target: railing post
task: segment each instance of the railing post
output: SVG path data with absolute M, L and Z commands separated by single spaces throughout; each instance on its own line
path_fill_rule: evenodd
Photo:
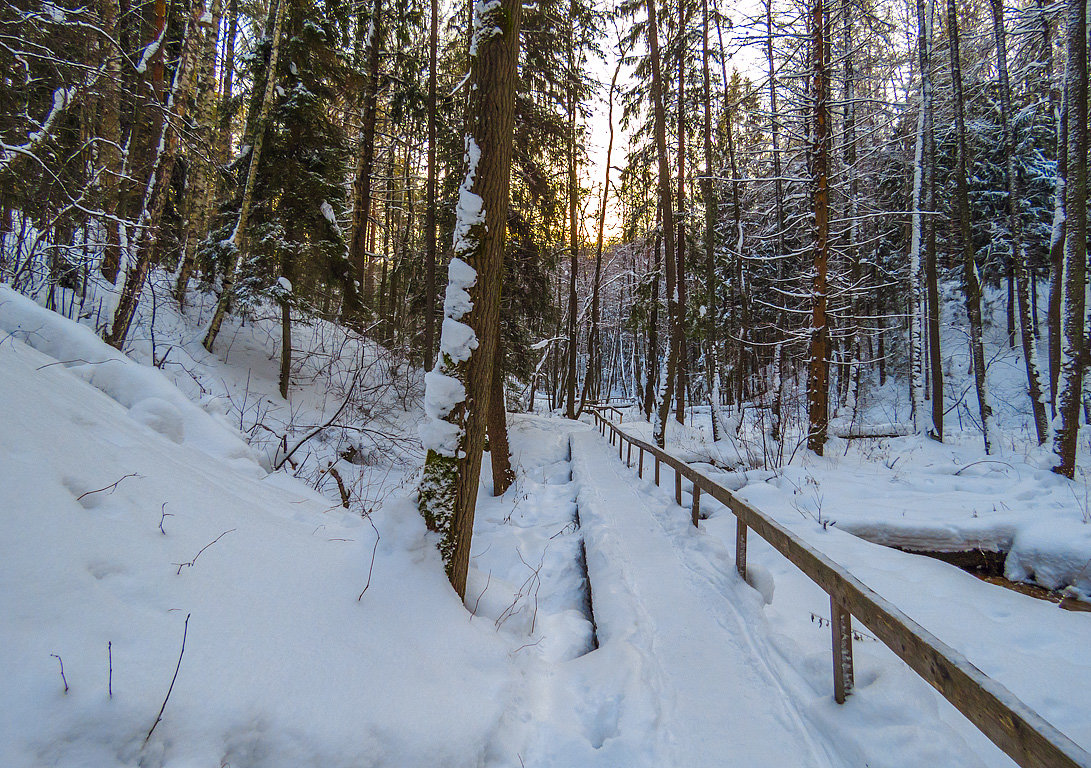
M 700 488 L 698 484 L 694 482 L 692 499 L 691 512 L 692 523 L 694 527 L 699 527 L 700 501 Z
M 627 450 L 626 461 L 626 466 L 631 467 L 632 444 L 633 443 L 629 442 Z
M 655 455 L 654 470 L 654 478 L 657 488 L 660 484 L 660 457 L 657 455 Z
M 638 471 L 638 478 L 642 478 L 644 458 L 644 450 L 642 446 L 639 450 Z
M 740 576 L 744 581 L 746 578 L 747 566 L 746 562 L 747 554 L 747 525 L 737 516 L 736 521 L 736 567 Z
M 624 439 L 619 431 L 618 435 L 619 435 L 618 445 L 619 451 L 619 462 L 622 457 L 623 448 L 624 444 Z
M 834 682 L 834 694 L 837 704 L 843 704 L 854 686 L 854 673 L 853 666 L 851 616 L 850 612 L 831 595 L 831 620 Z
M 675 479 L 675 492 L 676 504 L 681 505 L 682 497 L 682 478 L 681 473 L 677 467 L 674 467 Z

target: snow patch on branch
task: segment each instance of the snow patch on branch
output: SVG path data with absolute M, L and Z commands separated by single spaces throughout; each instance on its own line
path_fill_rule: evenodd
M 150 61 L 160 49 L 165 38 L 166 32 L 166 24 L 157 38 L 153 41 L 145 48 L 140 61 L 136 67 L 136 71 L 140 74 L 145 74 Z
M 0 170 L 5 169 L 18 155 L 25 154 L 30 155 L 46 139 L 50 136 L 54 124 L 60 115 L 62 115 L 72 102 L 77 94 L 77 88 L 74 86 L 69 88 L 58 88 L 53 93 L 53 103 L 50 113 L 42 123 L 39 129 L 30 133 L 27 142 L 20 146 L 12 146 L 0 142 Z

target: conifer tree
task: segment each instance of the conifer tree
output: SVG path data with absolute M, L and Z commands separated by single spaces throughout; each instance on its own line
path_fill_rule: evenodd
M 450 581 L 460 597 L 464 597 L 485 429 L 499 329 L 499 311 L 512 153 L 521 6 L 520 0 L 499 0 L 490 4 L 475 3 L 470 54 L 468 121 L 465 148 L 466 172 L 460 190 L 454 237 L 455 256 L 451 259 L 437 364 L 426 378 L 425 408 L 429 419 L 422 428 L 422 439 L 428 451 L 419 490 L 419 506 L 427 524 L 441 535 L 440 549 Z

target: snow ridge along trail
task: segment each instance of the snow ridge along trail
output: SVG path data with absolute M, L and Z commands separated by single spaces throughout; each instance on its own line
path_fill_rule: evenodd
M 572 459 L 600 648 L 588 656 L 623 654 L 638 683 L 619 703 L 619 714 L 643 712 L 647 737 L 644 749 L 628 755 L 627 765 L 668 766 L 839 766 L 847 764 L 812 734 L 750 628 L 763 622 L 760 596 L 733 575 L 732 564 L 723 546 L 693 528 L 680 508 L 642 489 L 644 483 L 608 452 L 597 433 L 589 430 L 572 433 Z

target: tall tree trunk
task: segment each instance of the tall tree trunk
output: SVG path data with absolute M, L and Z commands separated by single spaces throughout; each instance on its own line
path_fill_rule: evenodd
M 656 13 L 656 0 L 646 0 L 648 19 L 647 34 L 652 64 L 652 93 L 655 137 L 658 165 L 658 189 L 663 228 L 664 258 L 666 266 L 666 289 L 667 295 L 669 348 L 666 373 L 664 379 L 664 395 L 657 410 L 653 431 L 656 444 L 664 448 L 666 423 L 670 410 L 677 365 L 680 336 L 677 332 L 677 301 L 675 279 L 675 240 L 674 217 L 670 185 L 671 180 L 667 153 L 663 83 L 662 79 Z
M 575 37 L 575 0 L 571 0 L 569 7 L 569 21 L 567 63 L 568 151 L 568 208 L 569 254 L 570 258 L 569 273 L 566 382 L 566 416 L 570 419 L 577 419 L 576 396 L 576 365 L 578 338 L 577 310 L 578 242 L 577 204 L 578 191 L 576 169 L 577 136 L 576 131 L 576 84 Z
M 276 7 L 265 84 L 257 118 L 253 121 L 254 131 L 251 143 L 248 173 L 243 190 L 238 217 L 230 239 L 232 250 L 236 255 L 234 263 L 224 278 L 222 291 L 202 343 L 206 350 L 211 351 L 226 315 L 246 252 L 246 234 L 269 116 L 272 106 L 277 76 L 277 66 L 284 18 L 287 0 L 279 0 Z
M 1007 63 L 1003 0 L 991 0 L 997 55 L 1001 111 L 1003 153 L 1007 160 L 1006 167 L 1012 269 L 1015 274 L 1020 333 L 1034 421 L 1039 445 L 1045 443 L 1049 436 L 1049 424 L 1046 412 L 1046 395 L 1043 389 L 1039 372 L 1037 345 L 1032 326 L 1026 257 L 1023 247 L 1022 223 L 1019 213 L 1021 199 L 1018 174 L 1015 162 L 1016 146 L 1013 135 L 1012 110 Z
M 1064 288 L 1064 271 L 1066 227 L 1065 202 L 1066 198 L 1065 181 L 1068 175 L 1068 118 L 1067 103 L 1068 72 L 1066 64 L 1063 89 L 1063 100 L 1056 95 L 1055 78 L 1051 76 L 1050 103 L 1052 108 L 1056 130 L 1054 135 L 1057 172 L 1054 190 L 1054 209 L 1050 245 L 1050 287 L 1047 312 L 1050 398 L 1051 416 L 1056 417 L 1061 360 L 1062 330 L 1062 307 Z M 1052 46 L 1048 17 L 1043 11 L 1043 45 L 1051 54 Z
M 773 43 L 772 0 L 765 0 L 766 22 L 766 47 L 770 108 L 771 130 L 771 144 L 774 169 L 774 178 L 777 230 L 778 278 L 782 270 L 781 264 L 785 253 L 785 212 L 779 137 L 780 123 L 778 108 Z
M 1060 426 L 1054 439 L 1054 449 L 1059 461 L 1054 471 L 1069 478 L 1074 478 L 1082 389 L 1082 379 L 1085 360 L 1084 338 L 1086 293 L 1085 276 L 1086 272 L 1088 115 L 1087 0 L 1067 0 L 1067 55 L 1064 111 L 1067 118 L 1067 175 L 1065 183 L 1064 307 L 1062 312 L 1061 365 L 1057 403 Z
M 423 350 L 423 357 L 426 362 L 435 358 L 436 292 L 437 239 L 436 232 L 437 190 L 437 80 L 438 14 L 439 0 L 430 0 L 429 69 L 427 104 L 427 161 L 428 169 L 426 193 L 425 236 L 425 320 Z
M 856 91 L 855 46 L 853 40 L 853 23 L 852 10 L 855 6 L 851 0 L 842 1 L 844 51 L 843 74 L 844 82 L 844 160 L 849 208 L 846 249 L 850 269 L 849 280 L 852 290 L 850 302 L 852 316 L 851 329 L 851 339 L 846 340 L 846 358 L 850 363 L 842 368 L 844 400 L 849 404 L 855 419 L 859 405 L 863 360 L 863 334 L 862 329 L 863 299 L 858 288 L 861 284 L 862 270 L 859 246 L 859 189 L 857 167 L 856 115 Z
M 185 117 L 202 34 L 208 23 L 203 0 L 194 0 L 185 29 L 181 55 L 167 101 L 154 160 L 143 199 L 137 232 L 137 260 L 128 271 L 111 327 L 106 341 L 120 350 L 123 346 L 136 310 L 143 287 L 151 267 L 158 255 L 160 221 L 165 207 L 178 148 L 178 133 Z
M 925 356 L 922 328 L 925 323 L 921 290 L 924 274 L 921 254 L 925 236 L 925 223 L 922 210 L 929 186 L 927 176 L 931 171 L 930 158 L 925 155 L 930 137 L 932 102 L 930 62 L 930 31 L 929 27 L 930 3 L 925 0 L 916 0 L 918 43 L 918 55 L 921 77 L 921 91 L 914 156 L 909 273 L 909 310 L 911 362 L 910 390 L 914 431 L 920 433 L 926 432 L 924 380 Z
M 739 172 L 736 156 L 733 125 L 736 106 L 731 104 L 729 97 L 729 81 L 726 66 L 728 56 L 723 43 L 721 24 L 718 15 L 716 22 L 724 95 L 723 115 L 721 119 L 725 128 L 725 140 L 731 179 L 732 206 L 735 236 L 734 243 L 734 280 L 728 280 L 732 297 L 731 307 L 738 306 L 738 318 L 728 317 L 728 333 L 734 332 L 738 339 L 735 377 L 740 392 L 746 369 L 747 343 L 750 334 L 749 299 L 747 284 L 746 262 L 743 254 L 744 234 L 741 213 Z M 779 171 L 775 171 L 777 190 L 778 222 L 782 222 L 781 184 Z M 776 96 L 774 82 L 770 77 L 770 97 L 774 116 L 776 111 Z M 774 167 L 779 169 L 779 153 L 774 139 Z M 767 48 L 770 68 L 772 66 L 772 41 L 769 37 Z M 773 130 L 775 139 L 777 127 L 774 119 Z M 730 393 L 731 381 L 728 385 Z
M 442 533 L 440 548 L 450 581 L 460 597 L 464 597 L 492 373 L 499 334 L 499 309 L 508 208 L 521 0 L 502 0 L 474 4 L 474 36 L 470 44 L 469 134 L 466 141 L 467 173 L 460 189 L 460 204 L 455 226 L 455 256 L 451 261 L 437 368 L 427 375 L 425 403 L 429 419 L 422 431 L 427 453 L 420 488 L 419 507 L 429 525 Z
M 704 171 L 701 184 L 705 218 L 704 238 L 706 291 L 703 318 L 705 341 L 705 372 L 712 429 L 713 443 L 723 436 L 722 418 L 720 412 L 720 394 L 717 361 L 718 320 L 717 281 L 715 269 L 715 232 L 718 204 L 713 177 L 712 121 L 711 114 L 711 79 L 709 65 L 709 19 L 708 0 L 702 0 L 702 58 L 703 98 L 703 137 Z M 729 112 L 727 121 L 729 134 L 731 117 Z M 726 81 L 725 77 L 725 104 L 726 108 Z M 734 177 L 732 183 L 738 183 Z
M 116 284 L 121 261 L 121 241 L 120 224 L 117 220 L 120 188 L 121 158 L 120 148 L 122 137 L 120 120 L 121 98 L 121 51 L 114 49 L 112 40 L 118 40 L 120 8 L 117 0 L 102 0 L 100 6 L 101 22 L 104 34 L 112 41 L 105 44 L 106 68 L 103 93 L 101 101 L 101 143 L 98 149 L 103 168 L 103 178 L 102 185 L 104 218 L 103 222 L 106 238 L 100 270 L 103 277 L 112 284 Z
M 239 7 L 239 0 L 229 0 L 228 20 L 225 33 L 222 75 L 222 89 L 218 125 L 215 140 L 213 157 L 216 164 L 224 168 L 229 162 L 231 150 L 231 126 L 233 115 L 232 105 L 235 62 L 235 41 L 238 29 Z
M 947 14 L 951 72 L 953 84 L 957 147 L 956 192 L 960 246 L 962 250 L 963 272 L 963 288 L 970 327 L 970 342 L 985 452 L 990 455 L 992 448 L 992 423 L 993 415 L 988 396 L 982 334 L 981 286 L 974 254 L 968 193 L 968 165 L 965 124 L 965 112 L 959 52 L 959 37 L 955 0 L 947 0 Z
M 205 233 L 212 210 L 213 148 L 215 137 L 213 118 L 216 94 L 216 88 L 213 65 L 218 44 L 218 35 L 222 13 L 222 0 L 212 0 L 210 12 L 211 20 L 201 50 L 193 119 L 193 131 L 197 147 L 191 152 L 186 177 L 186 189 L 183 202 L 184 222 L 183 251 L 175 281 L 175 297 L 181 307 L 185 306 L 186 292 L 195 261 L 198 242 Z
M 812 0 L 811 16 L 812 54 L 812 86 L 811 95 L 814 100 L 812 166 L 812 207 L 814 218 L 812 309 L 812 320 L 808 382 L 808 405 L 809 417 L 808 448 L 822 456 L 827 437 L 828 419 L 828 384 L 827 269 L 829 253 L 829 223 L 828 170 L 829 136 L 828 77 L 825 47 L 825 18 L 822 0 Z
M 372 208 L 372 178 L 375 160 L 375 141 L 378 103 L 382 15 L 383 11 L 382 0 L 373 0 L 367 35 L 368 47 L 367 74 L 364 87 L 362 120 L 358 150 L 358 160 L 353 188 L 352 231 L 350 242 L 349 258 L 354 263 L 361 287 L 360 292 L 364 306 L 370 305 L 374 299 L 374 285 L 373 264 L 369 254 L 368 235 L 375 236 L 369 221 Z M 348 312 L 359 311 L 360 307 L 352 307 L 345 304 Z
M 678 145 L 677 164 L 677 204 L 678 208 L 677 231 L 677 258 L 676 273 L 678 306 L 676 312 L 676 331 L 679 335 L 677 343 L 678 351 L 675 417 L 679 424 L 685 423 L 688 358 L 688 349 L 685 333 L 686 301 L 686 270 L 685 183 L 686 179 L 685 168 L 686 151 L 685 146 L 686 121 L 685 86 L 685 67 L 688 57 L 686 46 L 687 20 L 687 2 L 678 2 L 678 28 L 677 32 L 679 49 L 678 61 L 677 122 Z
M 937 255 L 936 248 L 936 226 L 934 218 L 927 221 L 927 232 L 924 260 L 928 315 L 928 345 L 932 427 L 929 436 L 942 443 L 944 420 L 944 383 L 941 350 Z M 936 187 L 934 123 L 932 109 L 926 115 L 925 138 L 925 168 L 924 183 L 927 194 L 927 211 L 937 211 Z M 931 0 L 927 0 L 924 22 L 926 41 L 925 52 L 929 58 L 922 72 L 922 78 L 928 78 L 924 84 L 931 95 L 933 86 L 931 61 L 933 4 Z M 918 5 L 918 13 L 922 10 Z

